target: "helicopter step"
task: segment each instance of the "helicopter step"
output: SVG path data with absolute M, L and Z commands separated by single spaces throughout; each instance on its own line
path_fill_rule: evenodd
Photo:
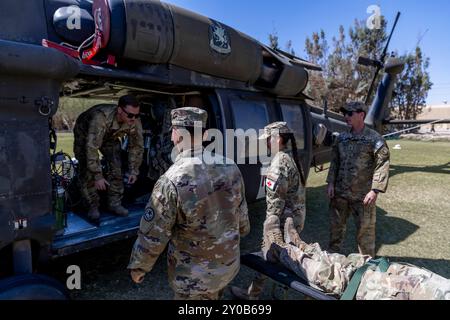
M 71 254 L 77 252 L 96 247 L 118 240 L 130 238 L 136 236 L 139 223 L 144 211 L 144 205 L 135 205 L 128 208 L 130 214 L 126 217 L 118 217 L 105 212 L 101 212 L 100 224 L 97 226 L 87 221 L 87 220 L 72 212 L 67 213 L 67 226 L 62 234 L 56 236 L 52 244 L 52 257 L 55 258 Z

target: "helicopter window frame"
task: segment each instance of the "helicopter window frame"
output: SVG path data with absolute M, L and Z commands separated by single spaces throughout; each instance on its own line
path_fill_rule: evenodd
M 306 141 L 305 141 L 307 125 L 306 121 L 305 112 L 301 102 L 295 101 L 278 100 L 277 103 L 279 110 L 281 118 L 285 121 L 294 133 L 297 145 L 297 149 L 301 151 L 305 151 L 307 147 Z M 300 122 L 302 128 L 298 129 L 298 125 L 299 121 L 292 122 L 292 119 L 298 119 L 298 116 L 300 116 Z M 295 111 L 296 115 L 294 116 L 288 116 L 287 112 L 294 113 Z M 289 108 L 292 110 L 285 110 Z
M 264 127 L 271 122 L 271 110 L 272 104 L 267 100 L 263 98 L 257 97 L 245 96 L 240 95 L 236 96 L 230 97 L 229 101 L 230 111 L 232 119 L 234 129 L 241 129 L 245 131 L 249 129 L 255 129 L 258 136 L 259 134 L 259 130 L 264 128 Z M 248 107 L 248 105 L 257 106 L 261 106 L 264 110 L 264 120 L 265 124 L 261 128 L 250 125 L 251 121 L 247 121 L 256 119 L 254 112 L 250 117 L 243 117 L 240 113 Z M 258 158 L 258 147 L 255 154 L 250 154 L 249 144 L 249 140 L 247 137 L 245 140 L 245 155 L 241 154 L 236 154 L 236 156 L 241 158 L 250 159 Z M 237 126 L 238 122 L 240 124 L 245 124 L 245 126 Z M 237 102 L 241 105 L 236 105 Z M 240 139 L 236 137 L 236 140 Z M 238 146 L 235 144 L 235 148 Z M 238 141 L 234 142 L 238 143 Z

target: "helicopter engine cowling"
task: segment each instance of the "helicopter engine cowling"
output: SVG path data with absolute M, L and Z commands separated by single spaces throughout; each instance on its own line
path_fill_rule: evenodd
M 303 91 L 308 81 L 308 74 L 304 67 L 294 63 L 288 58 L 273 50 L 269 50 L 259 42 L 240 32 L 217 21 L 170 4 L 152 0 L 95 0 L 91 2 L 84 0 L 78 2 L 83 9 L 90 3 L 93 19 L 101 26 L 103 34 L 102 52 L 115 56 L 119 67 L 127 65 L 131 62 L 143 65 L 154 64 L 172 65 L 215 77 L 244 82 L 278 95 L 295 95 Z M 88 17 L 84 14 L 81 23 L 90 30 L 82 32 L 71 30 L 63 31 L 64 22 L 61 18 L 62 7 L 70 8 L 73 0 L 47 0 L 52 11 L 47 11 L 47 15 L 53 15 L 51 21 L 53 28 L 49 33 L 59 38 L 50 40 L 60 43 L 64 40 L 71 39 L 73 48 L 87 42 L 84 36 L 74 41 L 74 37 L 84 34 L 95 34 L 95 29 L 89 23 Z M 67 17 L 69 26 L 74 24 L 71 17 Z
M 125 15 L 125 39 L 122 54 L 122 58 L 158 64 L 170 64 L 212 75 L 251 83 L 255 82 L 261 73 L 262 59 L 261 49 L 257 42 L 231 28 L 211 19 L 178 7 L 157 1 L 137 0 L 127 0 L 123 1 L 111 0 L 110 3 L 113 10 L 118 10 L 122 4 Z M 112 29 L 117 24 L 123 24 L 122 20 L 117 22 L 112 15 L 111 23 Z

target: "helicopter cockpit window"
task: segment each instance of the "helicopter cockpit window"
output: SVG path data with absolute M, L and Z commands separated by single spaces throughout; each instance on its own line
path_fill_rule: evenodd
M 305 148 L 305 144 L 304 140 L 305 132 L 304 123 L 303 112 L 300 105 L 292 104 L 280 104 L 281 109 L 284 121 L 285 121 L 294 133 L 297 145 L 297 148 L 301 150 Z
M 242 129 L 244 134 L 241 138 L 237 133 L 237 143 L 241 143 L 241 146 L 245 146 L 245 148 L 238 148 L 237 152 L 237 156 L 243 158 L 252 158 L 256 159 L 258 155 L 257 145 L 253 144 L 249 145 L 249 136 L 252 131 L 256 135 L 255 139 L 259 133 L 259 130 L 264 128 L 269 122 L 268 112 L 266 103 L 263 101 L 241 100 L 231 100 L 231 106 L 235 127 L 237 129 Z

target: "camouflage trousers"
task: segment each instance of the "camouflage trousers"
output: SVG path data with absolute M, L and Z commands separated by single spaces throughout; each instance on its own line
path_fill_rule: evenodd
M 111 207 L 121 205 L 124 190 L 121 157 L 121 147 L 119 142 L 114 144 L 103 146 L 100 150 L 106 161 L 106 174 L 105 178 L 109 184 L 107 187 L 107 205 Z M 75 145 L 74 148 L 75 157 L 79 162 L 79 178 L 82 196 L 91 207 L 99 207 L 99 194 L 95 187 L 95 175 L 87 169 L 87 160 L 84 146 L 79 146 Z
M 377 268 L 368 269 L 363 275 L 356 296 L 356 300 L 377 300 L 381 299 L 398 300 L 430 300 L 441 299 L 450 300 L 450 280 L 442 277 L 430 271 L 411 265 L 399 263 L 392 263 L 386 272 L 382 272 Z M 335 253 L 331 254 L 322 250 L 317 243 L 311 245 L 304 243 L 299 246 L 288 244 L 280 248 L 279 259 L 282 264 L 302 277 L 306 277 L 310 285 L 326 293 L 339 296 L 343 293 L 355 271 L 372 258 L 368 255 L 354 254 L 347 256 Z
M 222 296 L 224 290 L 222 289 L 220 290 L 215 292 L 209 293 L 203 293 L 205 294 L 200 293 L 188 294 L 175 292 L 174 296 L 174 300 L 219 300 Z
M 362 201 L 352 201 L 342 198 L 336 197 L 330 201 L 330 242 L 329 247 L 331 251 L 340 252 L 346 231 L 347 220 L 350 215 L 353 215 L 357 231 L 357 235 L 356 235 L 359 253 L 375 257 L 375 236 L 376 214 L 376 205 L 364 206 Z

